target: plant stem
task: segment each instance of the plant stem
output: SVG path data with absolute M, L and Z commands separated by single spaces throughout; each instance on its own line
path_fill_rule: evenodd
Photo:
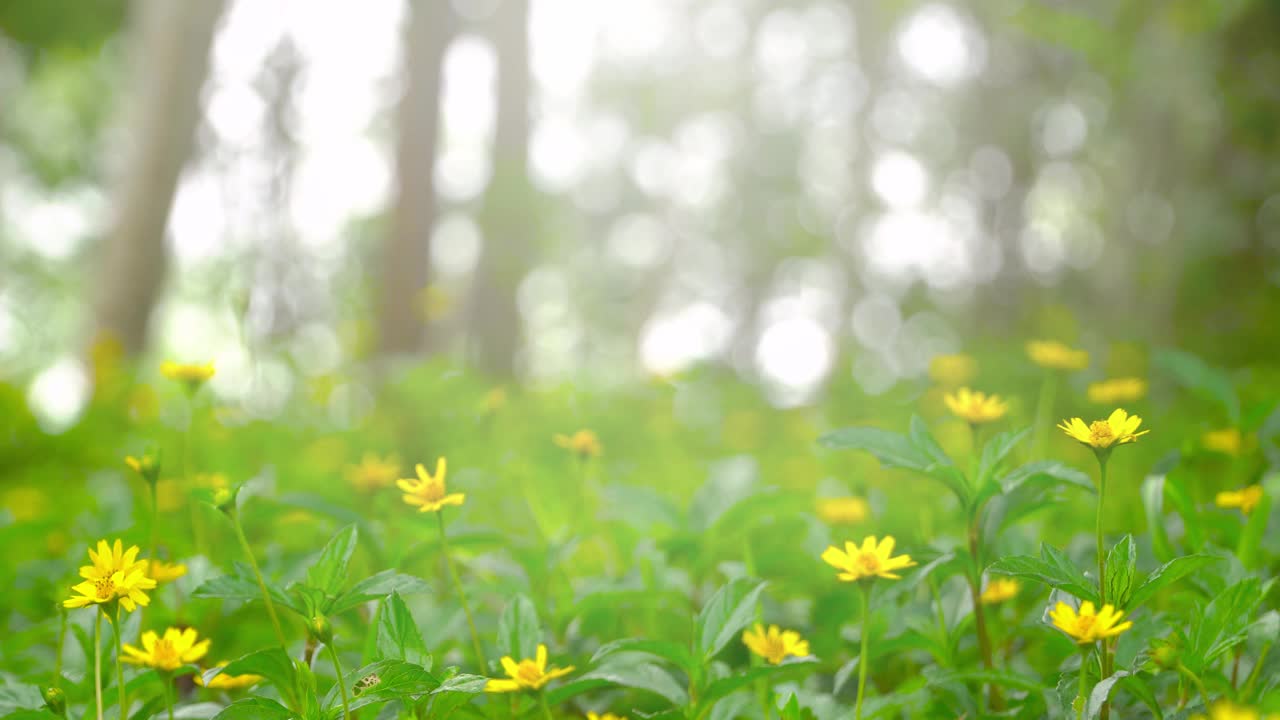
M 539 700 L 543 715 L 546 720 L 554 720 L 547 701 L 545 692 L 539 692 Z
M 332 641 L 325 644 L 334 667 L 340 692 L 344 712 L 343 716 L 345 720 L 350 720 L 350 712 L 348 696 L 343 673 L 340 663 L 340 660 Z
M 1036 407 L 1032 454 L 1031 461 L 1044 459 L 1049 427 L 1052 420 L 1052 413 L 1055 402 L 1058 376 L 1057 372 L 1052 370 L 1046 370 L 1041 386 Z
M 67 626 L 67 611 L 59 605 L 58 610 L 60 621 L 57 643 L 54 675 L 51 687 L 60 688 L 62 679 L 63 651 Z
M 95 610 L 94 631 L 94 675 L 96 720 L 103 720 L 103 707 L 101 667 L 101 621 L 103 613 Z
M 868 647 L 870 631 L 870 585 L 860 583 L 860 590 L 862 622 L 858 663 L 858 681 L 855 711 L 855 720 L 862 720 L 862 705 L 865 692 L 868 658 Z
M 1179 663 L 1177 670 L 1191 680 L 1197 689 L 1200 695 L 1202 704 L 1207 711 L 1210 705 L 1206 689 L 1200 678 L 1191 671 L 1184 665 Z
M 1246 681 L 1242 693 L 1246 695 L 1250 694 L 1272 647 L 1273 643 L 1268 642 L 1262 649 Z
M 984 668 L 989 671 L 993 669 L 993 653 L 985 616 L 985 609 L 981 599 L 981 579 L 982 573 L 980 515 L 980 509 L 971 519 L 968 535 L 969 550 L 973 565 L 972 573 L 968 577 L 979 649 Z M 992 710 L 1001 710 L 1003 703 L 998 687 L 991 683 L 988 687 L 989 702 Z
M 114 630 L 116 649 L 116 679 L 117 683 L 120 709 L 120 718 L 128 718 L 128 710 L 123 670 L 122 629 L 119 604 L 117 600 L 115 609 L 113 626 Z
M 1095 528 L 1096 536 L 1099 593 L 1100 605 L 1107 604 L 1106 581 L 1106 556 L 1103 524 L 1105 496 L 1107 481 L 1108 450 L 1097 456 L 1099 464 L 1099 478 L 1098 497 Z M 1100 648 L 1100 678 L 1110 677 L 1112 670 L 1112 654 L 1109 640 L 1103 639 Z M 1101 720 L 1109 720 L 1109 702 L 1103 702 L 1100 715 Z
M 257 562 L 251 547 L 244 533 L 237 509 L 232 509 L 229 514 L 236 535 L 253 571 L 263 597 L 264 602 L 280 646 L 288 654 L 287 642 L 277 615 L 263 576 Z
M 172 693 L 173 693 L 173 679 L 171 673 L 160 673 L 164 689 L 164 699 L 166 704 L 167 712 L 169 720 L 174 720 L 174 712 L 173 708 L 174 704 Z
M 442 553 L 468 624 L 477 664 L 482 673 L 487 671 L 487 666 L 482 645 L 476 627 L 466 594 L 460 578 L 452 559 L 443 518 L 443 510 L 436 511 L 441 542 L 441 549 Z
M 1088 653 L 1086 649 L 1082 654 L 1080 669 L 1079 673 L 1078 692 L 1076 702 L 1077 720 L 1083 720 L 1085 707 L 1087 703 L 1087 675 Z
M 156 558 L 155 553 L 157 541 L 158 505 L 158 478 L 157 482 L 149 482 L 150 488 L 151 512 L 150 525 L 150 533 L 148 552 L 147 558 L 153 562 Z

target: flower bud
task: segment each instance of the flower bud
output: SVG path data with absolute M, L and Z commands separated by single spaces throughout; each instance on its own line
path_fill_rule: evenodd
M 60 688 L 54 687 L 49 687 L 44 690 L 43 696 L 46 707 L 54 714 L 61 717 L 66 717 L 66 703 L 65 694 Z
M 1150 656 L 1153 662 L 1162 669 L 1167 670 L 1173 670 L 1177 669 L 1180 663 L 1180 650 L 1174 643 L 1165 641 L 1158 641 L 1152 649 Z
M 327 618 L 322 615 L 314 615 L 308 622 L 307 626 L 309 634 L 318 641 L 327 645 L 331 643 L 333 638 L 332 628 Z

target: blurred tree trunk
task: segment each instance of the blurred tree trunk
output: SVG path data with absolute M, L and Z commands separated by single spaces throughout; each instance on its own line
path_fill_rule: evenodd
M 520 344 L 521 326 L 516 300 L 517 287 L 532 261 L 533 203 L 527 173 L 530 124 L 529 114 L 530 88 L 528 25 L 529 0 L 504 0 L 496 15 L 493 36 L 497 54 L 497 115 L 493 154 L 493 176 L 485 197 L 481 221 L 484 233 L 483 249 L 475 279 L 472 312 L 473 352 L 478 365 L 484 370 L 497 376 L 512 376 L 515 370 L 515 356 Z
M 94 312 L 94 339 L 113 339 L 127 355 L 136 355 L 146 347 L 149 319 L 164 279 L 167 262 L 165 230 L 180 174 L 193 149 L 195 131 L 200 119 L 200 94 L 208 68 L 210 47 L 223 5 L 222 0 L 183 3 L 166 0 L 136 0 L 133 5 L 134 79 L 127 128 L 130 134 L 116 186 L 115 214 L 100 252 Z
M 410 16 L 404 40 L 406 88 L 398 109 L 399 137 L 397 152 L 398 194 L 393 212 L 391 233 L 385 246 L 381 308 L 378 321 L 378 349 L 382 355 L 410 353 L 420 350 L 424 339 L 426 319 L 421 299 L 428 280 L 430 238 L 437 212 L 433 174 L 437 155 L 443 58 L 453 27 L 450 5 L 439 0 L 417 0 L 410 3 Z

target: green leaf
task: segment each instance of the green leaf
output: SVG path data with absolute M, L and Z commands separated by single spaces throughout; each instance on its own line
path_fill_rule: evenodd
M 1094 720 L 1100 716 L 1102 706 L 1106 703 L 1115 684 L 1132 673 L 1123 670 L 1116 672 L 1112 675 L 1099 681 L 1093 688 L 1088 697 L 1085 708 L 1085 716 L 1090 720 Z
M 1183 520 L 1184 540 L 1188 549 L 1197 552 L 1202 550 L 1206 543 L 1206 534 L 1203 520 L 1195 502 L 1193 493 L 1189 490 L 1189 486 L 1194 480 L 1187 477 L 1187 472 L 1171 472 L 1165 479 L 1165 495 Z
M 1000 559 L 988 568 L 991 573 L 1013 576 L 1036 581 L 1071 594 L 1083 600 L 1098 602 L 1097 590 L 1084 574 L 1060 551 L 1047 544 L 1041 544 L 1041 557 L 1015 556 Z
M 604 680 L 613 685 L 631 688 L 652 693 L 664 698 L 674 706 L 681 707 L 688 704 L 689 698 L 684 688 L 674 679 L 670 673 L 654 663 L 629 661 L 609 663 L 594 669 L 580 677 L 578 681 Z
M 197 598 L 230 599 L 244 601 L 262 601 L 262 593 L 252 569 L 244 564 L 236 563 L 231 574 L 220 576 L 204 582 L 191 595 Z M 301 612 L 294 601 L 279 587 L 267 580 L 266 585 L 274 603 L 281 605 L 297 612 Z
M 996 685 L 1024 691 L 1046 694 L 1052 691 L 1051 687 L 1045 684 L 1037 677 L 1021 675 L 1012 672 L 999 670 L 969 670 L 944 672 L 930 678 L 930 684 L 941 684 L 954 681 L 979 683 Z
M 698 653 L 704 662 L 712 658 L 750 622 L 755 613 L 755 606 L 765 583 L 739 578 L 723 586 L 717 591 L 698 615 L 697 624 L 699 630 Z
M 391 593 L 383 602 L 377 632 L 377 647 L 382 659 L 402 660 L 420 666 L 429 671 L 432 665 L 432 658 L 427 649 L 424 639 L 407 607 L 398 593 Z
M 1165 475 L 1152 473 L 1145 478 L 1141 487 L 1141 492 L 1148 528 L 1151 538 L 1153 552 L 1157 559 L 1163 562 L 1167 562 L 1174 557 L 1174 551 L 1169 539 L 1164 520 L 1163 511 Z
M 418 665 L 398 660 L 383 660 L 345 674 L 343 681 L 349 694 L 349 708 L 353 711 L 359 708 L 378 703 L 418 696 L 428 693 L 440 686 L 440 682 L 429 672 Z M 340 690 L 335 684 L 326 695 L 323 704 L 329 718 L 340 718 L 343 713 Z
M 1237 544 L 1236 554 L 1243 566 L 1247 569 L 1256 569 L 1259 564 L 1259 553 L 1270 515 L 1272 506 L 1271 498 L 1264 493 L 1260 501 L 1249 515 Z
M 886 467 L 901 468 L 922 471 L 931 464 L 930 459 L 922 453 L 903 435 L 878 428 L 868 427 L 851 427 L 833 431 L 819 437 L 819 444 L 825 447 L 835 449 L 854 449 L 867 451 L 876 457 Z
M 251 697 L 234 702 L 225 708 L 215 716 L 213 720 L 289 720 L 296 717 L 292 711 L 273 700 L 260 697 Z
M 1021 466 L 1002 477 L 999 482 L 1003 493 L 1007 494 L 1016 490 L 1028 481 L 1056 481 L 1096 493 L 1096 487 L 1087 474 L 1058 461 L 1048 460 L 1029 463 Z
M 498 629 L 499 648 L 503 654 L 518 660 L 535 657 L 537 646 L 542 638 L 539 620 L 535 606 L 529 598 L 523 594 L 516 594 L 505 607 L 500 617 Z
M 1197 357 L 1185 352 L 1169 349 L 1157 351 L 1154 358 L 1155 366 L 1165 371 L 1179 384 L 1208 401 L 1220 404 L 1233 424 L 1239 424 L 1241 412 L 1239 399 L 1227 374 L 1222 370 L 1209 366 Z
M 599 648 L 592 657 L 591 662 L 595 663 L 605 658 L 620 652 L 641 653 L 671 662 L 687 673 L 691 672 L 697 666 L 697 662 L 685 646 L 670 641 L 635 638 L 614 641 Z
M 1019 431 L 1006 431 L 998 433 L 984 444 L 981 455 L 975 484 L 981 487 L 992 478 L 1000 465 L 1009 454 L 1030 432 L 1030 427 Z
M 1125 608 L 1134 588 L 1136 565 L 1136 548 L 1130 535 L 1126 535 L 1107 553 L 1105 571 L 1105 600 L 1118 608 Z
M 1264 589 L 1261 581 L 1253 577 L 1247 577 L 1221 591 L 1199 615 L 1191 641 L 1186 662 L 1190 668 L 1197 671 L 1207 666 L 1230 649 L 1246 640 L 1252 616 L 1269 589 Z
M 381 599 L 394 592 L 403 595 L 416 594 L 429 592 L 430 588 L 425 581 L 417 577 L 400 573 L 392 568 L 378 573 L 355 584 L 347 591 L 331 602 L 326 610 L 327 614 L 337 614 L 363 603 Z
M 318 560 L 307 572 L 307 585 L 320 590 L 327 596 L 336 596 L 344 584 L 348 564 L 357 542 L 358 532 L 355 523 L 338 530 L 323 549 Z
M 297 680 L 294 662 L 280 647 L 274 647 L 253 652 L 232 661 L 225 666 L 212 668 L 203 672 L 203 679 L 206 685 L 212 678 L 224 673 L 233 676 L 248 674 L 258 675 L 275 687 L 286 701 L 297 700 Z
M 819 667 L 819 663 L 811 659 L 792 659 L 777 665 L 762 665 L 713 681 L 700 695 L 698 701 L 702 713 L 717 701 L 735 691 L 763 679 L 769 686 L 784 680 L 793 680 L 805 676 Z
M 1128 601 L 1128 609 L 1136 609 L 1161 590 L 1182 578 L 1212 563 L 1217 562 L 1219 558 L 1207 555 L 1190 555 L 1177 558 L 1166 563 L 1150 573 L 1144 580 L 1133 592 Z
M 945 452 L 930 433 L 924 420 L 917 415 L 913 415 L 910 422 L 909 440 L 916 450 L 926 457 L 928 466 L 955 466 L 954 462 Z

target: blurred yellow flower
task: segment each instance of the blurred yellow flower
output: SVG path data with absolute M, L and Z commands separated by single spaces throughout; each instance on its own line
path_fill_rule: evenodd
M 447 468 L 445 457 L 439 457 L 437 463 L 435 475 L 430 474 L 422 464 L 416 464 L 417 479 L 399 479 L 396 484 L 404 492 L 403 499 L 405 503 L 419 507 L 419 512 L 436 512 L 447 506 L 461 506 L 465 500 L 465 494 L 459 493 L 447 494 L 445 481 Z
M 588 429 L 582 429 L 571 435 L 556 434 L 553 439 L 557 445 L 573 452 L 582 458 L 599 457 L 603 451 L 602 445 L 596 434 Z
M 91 547 L 88 552 L 93 564 L 80 567 L 80 576 L 86 581 L 73 586 L 73 596 L 62 603 L 67 608 L 81 608 L 93 604 L 104 604 L 119 600 L 120 606 L 131 613 L 138 605 L 147 606 L 151 599 L 142 591 L 156 588 L 156 581 L 146 575 L 147 561 L 136 559 L 140 549 L 136 546 L 131 546 L 126 550 L 118 538 L 112 546 L 105 539 L 98 542 L 96 551 Z
M 509 656 L 501 657 L 501 664 L 508 677 L 503 679 L 489 679 L 484 689 L 488 692 L 511 692 L 523 690 L 539 690 L 552 680 L 567 675 L 575 670 L 574 666 L 547 669 L 547 647 L 543 644 L 538 644 L 535 659 L 523 659 L 517 662 Z
M 1247 516 L 1262 500 L 1264 492 L 1260 484 L 1254 484 L 1235 491 L 1227 491 L 1216 493 L 1215 504 L 1221 508 L 1238 508 Z
M 230 485 L 230 481 L 224 473 L 216 472 L 210 473 L 199 473 L 194 476 L 194 482 L 196 486 L 216 490 L 222 490 L 229 489 Z
M 1117 445 L 1132 443 L 1150 430 L 1136 432 L 1142 421 L 1138 415 L 1129 416 L 1124 409 L 1117 409 L 1105 420 L 1097 420 L 1086 426 L 1081 418 L 1077 417 L 1068 421 L 1064 420 L 1058 426 L 1064 433 L 1083 444 L 1099 450 L 1105 450 Z
M 810 654 L 809 643 L 801 638 L 798 632 L 789 630 L 783 631 L 776 625 L 770 625 L 766 631 L 761 623 L 755 623 L 754 628 L 744 631 L 742 638 L 745 645 L 754 653 L 764 658 L 770 663 L 775 665 L 779 664 L 788 656 L 805 657 Z
M 982 593 L 980 599 L 983 604 L 997 604 L 1016 597 L 1020 590 L 1020 584 L 1017 580 L 1009 578 L 996 578 L 988 582 L 987 586 Z
M 621 716 L 608 712 L 601 714 L 593 712 L 587 712 L 587 720 L 627 720 L 625 716 Z
M 1211 705 L 1209 717 L 1199 713 L 1191 716 L 1191 720 L 1264 720 L 1264 717 L 1258 711 L 1248 707 L 1235 704 L 1226 700 L 1220 700 Z M 1270 713 L 1265 716 L 1266 720 L 1280 720 L 1280 713 Z
M 1243 436 L 1238 428 L 1226 428 L 1203 433 L 1201 440 L 1204 449 L 1234 456 L 1239 456 L 1243 443 Z
M 846 541 L 844 551 L 832 545 L 822 553 L 821 559 L 841 571 L 837 577 L 843 581 L 850 582 L 879 577 L 891 579 L 901 579 L 893 571 L 917 565 L 908 555 L 891 557 L 895 542 L 893 536 L 885 536 L 878 544 L 875 536 L 866 536 L 860 549 L 853 541 Z
M 866 500 L 859 497 L 850 496 L 846 497 L 819 498 L 816 503 L 818 516 L 825 522 L 832 524 L 853 524 L 864 521 L 870 515 L 870 509 Z
M 1078 611 L 1064 602 L 1059 601 L 1054 609 L 1050 613 L 1054 626 L 1063 631 L 1078 643 L 1091 643 L 1099 640 L 1116 636 L 1132 627 L 1133 623 L 1129 621 L 1117 624 L 1124 613 L 1116 609 L 1110 604 L 1104 604 L 1100 611 L 1095 609 L 1094 602 L 1084 600 Z
M 172 478 L 165 478 L 158 481 L 156 489 L 159 512 L 172 512 L 184 506 L 187 496 L 183 481 Z
M 168 563 L 162 560 L 157 559 L 143 560 L 146 575 L 157 582 L 170 582 L 180 577 L 184 576 L 187 572 L 187 565 L 179 563 Z
M 213 363 L 197 364 L 189 364 L 166 361 L 161 364 L 161 374 L 168 379 L 184 383 L 192 390 L 197 389 L 205 382 L 212 378 L 215 374 L 215 369 Z
M 964 385 L 972 381 L 977 373 L 977 363 L 972 356 L 965 354 L 947 354 L 933 357 L 930 361 L 928 370 L 929 376 L 934 382 L 940 385 L 950 387 L 956 387 Z
M 1144 397 L 1147 391 L 1147 382 L 1141 378 L 1131 377 L 1122 377 L 1093 383 L 1088 386 L 1087 394 L 1090 402 L 1103 405 L 1117 405 L 1121 403 L 1133 402 Z
M 356 490 L 363 492 L 370 492 L 391 487 L 399 477 L 401 464 L 398 458 L 393 455 L 382 458 L 373 453 L 365 453 L 360 463 L 347 466 L 345 474 L 348 481 Z
M 1089 355 L 1087 351 L 1074 349 L 1058 341 L 1035 340 L 1027 343 L 1026 350 L 1029 357 L 1038 365 L 1047 369 L 1062 370 L 1080 370 L 1089 366 Z
M 125 463 L 130 468 L 147 482 L 153 484 L 158 481 L 160 470 L 160 464 L 158 459 L 153 453 L 145 453 L 141 457 L 125 456 Z
M 163 638 L 154 631 L 146 631 L 141 635 L 142 650 L 130 644 L 123 644 L 123 661 L 153 668 L 165 672 L 172 672 L 185 664 L 197 662 L 207 653 L 210 643 L 209 639 L 197 641 L 198 634 L 194 628 L 182 629 L 171 627 L 165 630 Z
M 975 392 L 966 387 L 961 387 L 954 393 L 949 393 L 944 396 L 944 400 L 949 410 L 958 417 L 965 420 L 972 425 L 982 424 L 998 420 L 1006 414 L 1009 406 L 997 395 L 988 395 L 982 392 Z
M 212 689 L 228 690 L 246 688 L 259 682 L 263 679 L 260 675 L 246 674 L 232 676 L 225 673 L 219 673 L 206 683 L 203 677 L 203 673 L 195 673 L 194 678 L 195 684 Z M 228 662 L 224 660 L 219 662 L 214 666 L 219 668 L 227 666 Z
M 4 491 L 1 506 L 9 510 L 16 522 L 28 522 L 43 516 L 48 509 L 49 499 L 40 488 L 26 486 L 15 486 Z

